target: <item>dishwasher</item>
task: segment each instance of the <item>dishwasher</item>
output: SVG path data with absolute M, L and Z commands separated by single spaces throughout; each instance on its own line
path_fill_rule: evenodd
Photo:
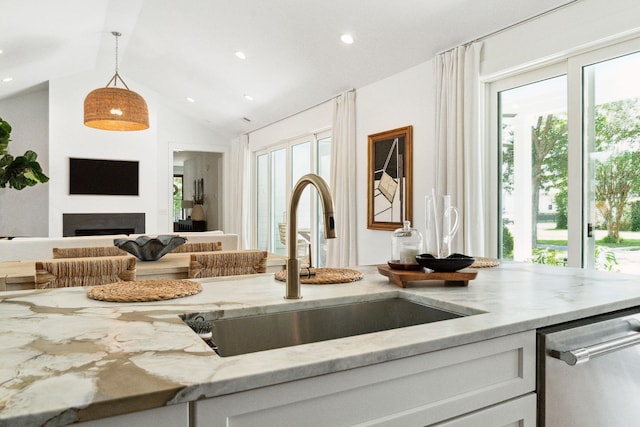
M 596 316 L 537 330 L 537 369 L 538 427 L 589 427 L 623 427 L 640 425 L 640 345 L 640 306 L 630 309 Z

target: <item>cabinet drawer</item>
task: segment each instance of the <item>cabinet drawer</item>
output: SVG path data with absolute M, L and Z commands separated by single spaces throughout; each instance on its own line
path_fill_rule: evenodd
M 195 402 L 194 417 L 197 426 L 225 426 L 236 427 L 272 425 L 285 426 L 312 425 L 316 426 L 385 425 L 422 426 L 439 422 L 533 392 L 535 387 L 535 333 L 531 331 L 365 367 Z
M 535 392 L 525 396 L 515 399 L 466 415 L 465 415 L 440 423 L 435 424 L 431 427 L 493 427 L 497 426 L 510 427 L 536 427 L 536 415 L 537 401 Z

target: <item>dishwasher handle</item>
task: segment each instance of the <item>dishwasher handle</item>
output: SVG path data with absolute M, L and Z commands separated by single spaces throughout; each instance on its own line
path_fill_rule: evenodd
M 578 364 L 586 363 L 588 361 L 592 358 L 605 355 L 612 352 L 640 344 L 640 332 L 631 335 L 614 339 L 589 346 L 567 351 L 550 350 L 550 356 L 561 360 L 572 366 Z

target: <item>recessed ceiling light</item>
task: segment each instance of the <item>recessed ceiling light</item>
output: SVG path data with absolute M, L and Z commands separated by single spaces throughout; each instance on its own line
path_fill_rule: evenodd
M 353 44 L 354 42 L 353 36 L 351 34 L 345 33 L 346 34 L 342 34 L 340 38 L 343 43 L 348 44 Z
M 239 58 L 240 59 L 244 59 L 242 60 L 246 59 L 246 57 L 245 53 L 241 51 L 237 51 L 236 53 L 235 51 L 235 56 Z
M 190 97 L 187 97 L 186 100 L 191 103 L 194 103 L 195 101 L 196 100 Z
M 2 52 L 4 51 L 0 49 L 0 54 L 4 53 Z
M 2 81 L 3 82 L 10 82 L 14 79 L 11 77 L 5 77 L 7 78 L 3 78 Z
M 254 98 L 251 96 L 247 94 L 244 94 L 244 98 L 250 101 L 253 101 Z

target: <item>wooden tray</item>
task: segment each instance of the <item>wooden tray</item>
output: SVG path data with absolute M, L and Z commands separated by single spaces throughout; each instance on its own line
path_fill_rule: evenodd
M 422 271 L 409 271 L 392 269 L 387 265 L 378 265 L 377 267 L 380 274 L 388 277 L 390 282 L 400 287 L 405 288 L 407 282 L 412 281 L 435 280 L 443 280 L 445 286 L 468 286 L 469 280 L 473 280 L 477 275 L 477 271 L 463 270 L 452 272 L 427 272 L 423 269 Z

